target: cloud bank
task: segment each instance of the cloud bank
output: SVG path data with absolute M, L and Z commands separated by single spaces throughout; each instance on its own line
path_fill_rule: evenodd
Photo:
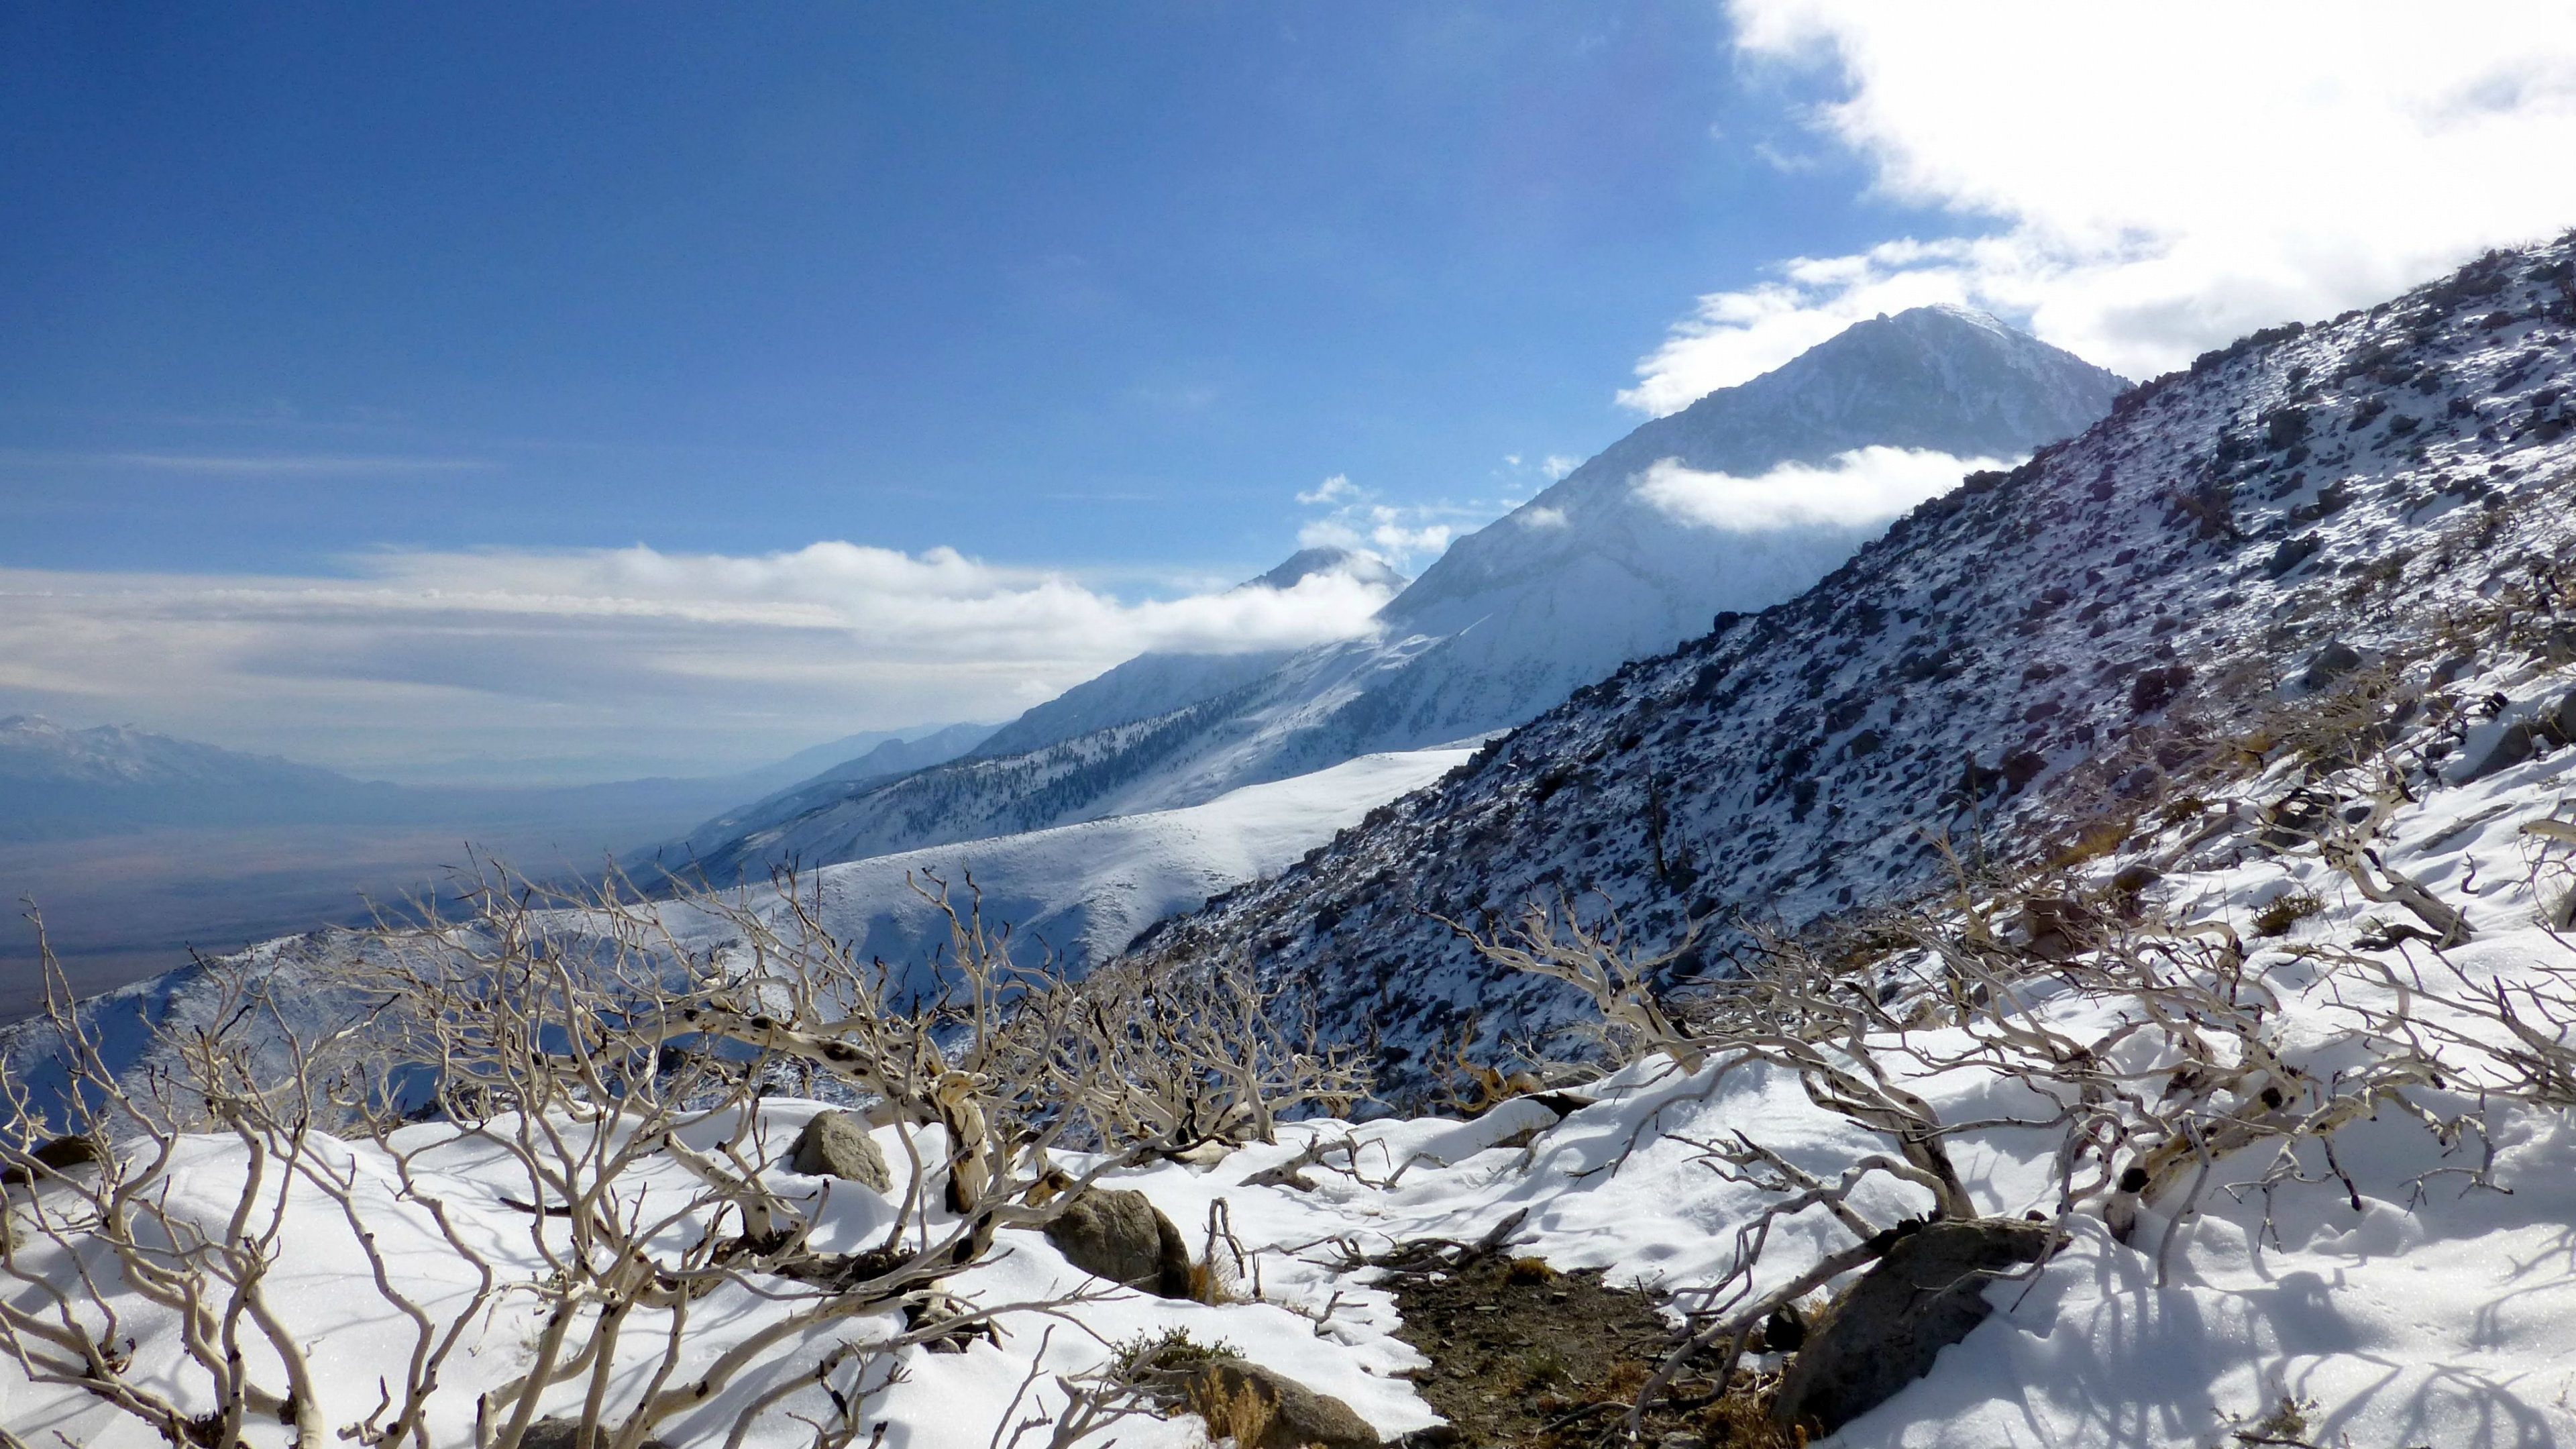
M 1886 5 L 1866 0 L 1732 0 L 1741 60 L 1829 77 L 1846 97 L 1812 112 L 1812 129 L 1870 162 L 1885 198 L 1958 214 L 1971 237 L 1892 240 L 1856 254 L 1791 259 L 1758 285 L 1706 295 L 1648 358 L 1621 402 L 1656 416 L 1775 366 L 1858 319 L 1929 302 L 1961 302 L 2026 320 L 2037 336 L 2132 377 L 2152 376 L 2260 326 L 2364 306 L 2492 247 L 2549 238 L 2576 222 L 2576 9 L 2558 0 L 2502 0 L 2468 9 L 2366 0 L 2263 5 L 2185 0 L 2149 11 L 2028 1 Z
M 1812 527 L 1868 528 L 1888 522 L 1920 502 L 1952 488 L 1969 472 L 2011 466 L 2006 460 L 1958 457 L 1938 451 L 1875 446 L 1837 454 L 1825 468 L 1790 462 L 1753 477 L 1691 470 L 1668 458 L 1640 474 L 1634 487 L 1639 497 L 1676 521 L 1730 532 L 1753 533 Z
M 1311 576 L 1290 589 L 1228 587 L 1129 600 L 1061 572 L 996 566 L 942 547 L 917 554 L 829 541 L 760 557 L 673 554 L 650 549 L 391 553 L 360 560 L 353 578 L 205 577 L 0 570 L 0 714 L 27 709 L 82 724 L 112 719 L 334 766 L 419 779 L 474 773 L 476 760 L 527 759 L 526 776 L 720 772 L 861 729 L 965 718 L 999 719 L 1147 649 L 1223 652 L 1296 647 L 1364 633 L 1387 591 L 1340 574 Z

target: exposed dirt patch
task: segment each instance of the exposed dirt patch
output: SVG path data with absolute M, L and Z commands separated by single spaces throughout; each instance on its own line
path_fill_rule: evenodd
M 1414 1437 L 1412 1444 L 1570 1448 L 1624 1441 L 1624 1415 L 1674 1344 L 1674 1331 L 1659 1312 L 1665 1295 L 1645 1290 L 1607 1287 L 1600 1269 L 1557 1273 L 1535 1258 L 1433 1253 L 1398 1255 L 1386 1264 L 1404 1323 L 1398 1333 L 1432 1361 L 1415 1379 L 1419 1392 L 1450 1424 Z M 1686 1375 L 1644 1421 L 1646 1444 L 1687 1437 L 1718 1449 L 1763 1449 L 1800 1442 L 1775 1432 L 1759 1414 L 1761 1385 L 1748 1381 L 1721 1400 L 1707 1381 Z

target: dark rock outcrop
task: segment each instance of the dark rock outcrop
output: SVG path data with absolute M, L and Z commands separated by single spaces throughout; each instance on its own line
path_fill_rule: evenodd
M 1221 1357 L 1208 1360 L 1192 1377 L 1187 1401 L 1204 1415 L 1224 1416 L 1225 1406 L 1243 1404 L 1248 1411 L 1244 1421 L 1264 1424 L 1253 1443 L 1238 1443 L 1238 1449 L 1305 1449 L 1311 1445 L 1330 1449 L 1374 1449 L 1383 1442 L 1376 1430 L 1340 1399 L 1315 1392 L 1267 1368 L 1238 1359 Z M 1211 1433 L 1220 1435 L 1233 1426 L 1211 1422 Z
M 1140 1192 L 1094 1188 L 1084 1191 L 1042 1229 L 1046 1237 L 1071 1264 L 1093 1275 L 1169 1298 L 1190 1297 L 1188 1249 L 1176 1226 Z
M 1997 1274 L 2040 1259 L 2050 1247 L 2052 1230 L 2045 1224 L 2016 1219 L 1935 1221 L 1902 1238 L 1835 1305 L 1821 1326 L 1811 1330 L 1783 1377 L 1775 1412 L 1783 1422 L 1816 1424 L 1829 1433 L 1871 1409 L 1929 1371 L 1940 1350 L 1961 1340 L 1992 1311 L 1983 1292 Z

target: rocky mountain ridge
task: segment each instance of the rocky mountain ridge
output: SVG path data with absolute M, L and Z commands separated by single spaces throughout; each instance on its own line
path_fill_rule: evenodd
M 1312 985 L 1329 1035 L 1378 1037 L 1400 1079 L 1442 1039 L 1548 1028 L 1567 1019 L 1572 992 L 1484 962 L 1442 919 L 1488 928 L 1530 901 L 1581 900 L 1588 914 L 1615 912 L 1641 948 L 1670 948 L 1703 931 L 1668 969 L 1677 976 L 1719 970 L 1743 923 L 1798 924 L 1934 889 L 1959 859 L 2081 851 L 2087 831 L 2166 807 L 2165 784 L 2267 708 L 2382 661 L 2460 647 L 2451 623 L 2510 594 L 2576 658 L 2576 616 L 2559 590 L 2576 554 L 2576 235 L 2546 247 L 2494 256 L 2370 311 L 2257 334 L 2122 397 L 2108 419 L 2009 472 L 1986 473 L 1923 505 L 1810 590 L 1589 686 L 1434 787 L 1391 804 L 1275 880 L 1248 885 L 1148 934 L 1138 954 L 1198 958 L 1247 952 L 1269 978 Z

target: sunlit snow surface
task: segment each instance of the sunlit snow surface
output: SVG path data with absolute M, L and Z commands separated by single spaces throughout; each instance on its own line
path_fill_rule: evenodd
M 2446 1089 L 2415 1094 L 2438 1112 L 2480 1112 L 2499 1149 L 2493 1192 L 2429 1170 L 2473 1165 L 2397 1111 L 2344 1128 L 2334 1144 L 2362 1199 L 2356 1212 L 2309 1148 L 2313 1183 L 2280 1192 L 2264 1239 L 2262 1197 L 2221 1191 L 2260 1172 L 2269 1146 L 2222 1158 L 2204 1215 L 2184 1224 L 2169 1287 L 2155 1287 L 2153 1214 L 2126 1248 L 2088 1217 L 2036 1279 L 1991 1288 L 1998 1311 L 1918 1383 L 1829 1441 L 1840 1445 L 2209 1445 L 2287 1396 L 2308 1400 L 2315 1443 L 2543 1446 L 2576 1440 L 2576 1133 L 2561 1114 L 2477 1100 L 2478 1068 L 2464 1061 Z M 1523 1208 L 1518 1251 L 1677 1288 L 1719 1279 L 1763 1193 L 1712 1173 L 1694 1143 L 1740 1130 L 1809 1170 L 1828 1175 L 1884 1142 L 1815 1107 L 1790 1077 L 1746 1067 L 1718 1082 L 1678 1076 L 1657 1058 L 1602 1084 L 1603 1101 L 1556 1124 L 1536 1103 L 1510 1103 L 1480 1119 L 1299 1124 L 1204 1171 L 1169 1163 L 1110 1179 L 1146 1191 L 1195 1243 L 1218 1200 L 1258 1259 L 1263 1302 L 1201 1307 L 1119 1290 L 1061 1315 L 1009 1314 L 1002 1343 L 948 1356 L 908 1350 L 904 1377 L 867 1408 L 893 1446 L 989 1446 L 1022 1385 L 1015 1421 L 1062 1403 L 1049 1375 L 1098 1365 L 1112 1342 L 1167 1325 L 1223 1341 L 1358 1410 L 1390 1438 L 1433 1421 L 1401 1373 L 1420 1360 L 1393 1336 L 1392 1298 L 1337 1254 L 1335 1241 L 1373 1251 L 1415 1237 L 1471 1239 Z M 2540 913 L 2571 847 L 2520 832 L 2525 821 L 2576 812 L 2576 750 L 2561 750 L 2463 787 L 2437 789 L 2392 820 L 2383 859 L 2467 907 L 2477 939 L 2448 953 L 2472 982 L 2576 968 L 2576 946 L 2551 936 Z M 2391 910 L 2356 899 L 2311 851 L 2196 857 L 2174 840 L 2148 844 L 2170 867 L 2153 893 L 2184 920 L 2230 920 L 2254 946 L 2248 972 L 2275 996 L 2292 1061 L 2322 1074 L 2364 1052 L 2350 1007 L 2386 1000 L 2363 974 L 2296 954 L 2311 945 L 2349 949 Z M 310 1194 L 292 1201 L 277 1300 L 312 1344 L 334 1425 L 362 1419 L 409 1338 L 372 1300 L 346 1224 Z M 448 1207 L 511 1273 L 538 1271 L 531 1235 L 560 1229 L 499 1203 L 527 1185 L 487 1147 L 426 1125 L 404 1141 L 452 1141 L 431 1154 Z M 2054 1210 L 2053 1133 L 1973 1132 L 1953 1149 L 1982 1211 Z M 366 1198 L 363 1214 L 405 1286 L 432 1307 L 462 1301 L 461 1264 L 389 1186 Z M 4 1421 L 26 1441 L 148 1446 L 151 1433 L 116 1423 L 72 1390 L 31 1387 L 0 1366 Z M 438 1442 L 469 1443 L 471 1397 L 525 1364 L 533 1310 L 512 1299 L 470 1333 Z M 966 1298 L 993 1305 L 1059 1296 L 1083 1282 L 1037 1233 L 1006 1231 L 1002 1259 L 951 1281 Z M 240 1164 L 228 1145 L 195 1143 L 171 1172 L 171 1209 L 217 1229 Z M 2033 1101 L 1985 1069 L 1953 1069 L 1910 1081 L 1949 1121 L 2001 1116 Z M 1359 1176 L 1309 1168 L 1314 1193 L 1242 1184 L 1321 1136 L 1354 1138 Z M 1849 1239 L 1820 1209 L 1779 1231 L 1761 1277 L 1775 1283 Z M 748 1292 L 728 1288 L 698 1308 L 700 1363 L 760 1325 L 767 1309 Z M 890 1219 L 882 1199 L 835 1184 L 822 1247 L 860 1247 Z M 2113 1008 L 2053 992 L 2043 975 L 2027 991 L 2030 1010 L 2088 1037 L 2111 1027 Z M 745 1383 L 666 1429 L 674 1443 L 719 1442 L 758 1383 Z M 2327 902 L 2288 937 L 2254 941 L 2251 913 L 2293 885 Z M 2576 676 L 2522 671 L 2463 682 L 2515 702 L 2559 697 Z M 820 1399 L 781 1403 L 747 1442 L 803 1445 Z M 890 1327 L 864 1318 L 817 1331 L 776 1361 L 781 1370 Z M 1128 1445 L 1203 1443 L 1194 1420 L 1129 1419 L 1113 1431 Z M 138 1301 L 126 1306 L 142 1363 L 171 1358 L 168 1318 Z M 1855 1202 L 1881 1223 L 1924 1208 L 1914 1189 L 1881 1182 Z M 772 1100 L 763 1122 L 773 1162 L 815 1104 Z M 643 1191 L 685 1196 L 694 1186 L 675 1168 L 642 1177 Z M 768 1179 L 783 1196 L 810 1197 L 822 1183 L 773 1167 Z M 2379 954 L 2392 965 L 2434 966 L 2420 943 Z M 386 1176 L 372 1149 L 349 1149 L 360 1177 Z M 577 1406 L 577 1382 L 546 1400 L 550 1413 Z M 1492 1146 L 1537 1127 L 1527 1147 Z

